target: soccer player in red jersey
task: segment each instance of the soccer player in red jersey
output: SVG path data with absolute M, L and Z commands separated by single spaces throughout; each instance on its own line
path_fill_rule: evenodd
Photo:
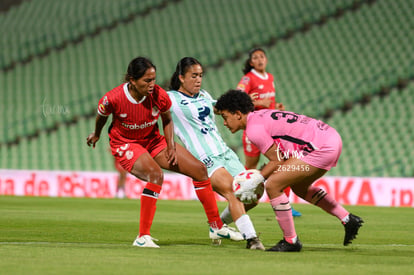
M 173 124 L 170 111 L 171 101 L 165 90 L 155 84 L 156 74 L 156 67 L 150 60 L 144 57 L 137 57 L 130 62 L 125 77 L 125 82 L 106 93 L 99 101 L 95 126 L 95 131 L 87 137 L 87 144 L 94 147 L 100 137 L 101 131 L 107 120 L 109 115 L 112 114 L 112 122 L 109 128 L 110 147 L 113 155 L 125 170 L 140 179 L 147 182 L 141 196 L 141 200 L 139 234 L 133 243 L 134 246 L 159 248 L 150 234 L 150 230 L 156 210 L 156 202 L 162 188 L 163 178 L 163 169 L 180 173 L 192 178 L 196 193 L 205 210 L 210 228 L 218 239 L 222 237 L 233 238 L 227 227 L 224 227 L 220 218 L 217 205 L 205 165 L 194 157 L 189 151 L 174 142 Z M 157 120 L 161 116 L 164 135 L 160 135 Z
M 284 110 L 284 104 L 276 102 L 275 94 L 276 94 L 273 75 L 265 70 L 266 68 L 268 60 L 264 50 L 261 48 L 254 48 L 249 53 L 249 57 L 246 61 L 243 70 L 244 75 L 238 84 L 236 89 L 246 92 L 252 98 L 255 110 L 265 109 L 273 109 Z M 245 165 L 246 169 L 256 169 L 260 158 L 260 150 L 253 144 L 250 141 L 247 137 L 245 131 L 243 131 L 243 146 L 245 157 Z M 301 216 L 301 213 L 292 208 L 292 214 L 295 218 Z M 287 187 L 284 191 L 288 197 L 290 193 L 290 187 Z

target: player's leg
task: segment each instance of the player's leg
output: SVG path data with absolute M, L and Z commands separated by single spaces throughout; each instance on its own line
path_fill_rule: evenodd
M 226 224 L 230 224 L 234 221 L 233 220 L 229 207 L 228 206 L 222 211 L 221 216 L 222 221 Z M 244 204 L 243 203 L 245 212 L 246 212 L 252 209 L 257 206 L 259 202 L 257 201 L 258 202 L 253 202 L 248 204 Z
M 127 144 L 119 147 L 115 149 L 117 153 L 115 156 L 123 168 L 131 173 L 131 174 L 140 179 L 147 182 L 147 183 L 142 193 L 140 203 L 141 203 L 140 214 L 139 234 L 133 244 L 134 246 L 143 247 L 149 247 L 158 248 L 159 246 L 154 243 L 150 233 L 151 228 L 156 209 L 156 204 L 158 196 L 161 190 L 161 186 L 163 181 L 163 171 L 150 155 L 145 148 L 138 144 Z
M 318 187 L 311 185 L 307 186 L 299 184 L 291 187 L 294 193 L 306 201 L 319 207 L 328 213 L 336 217 L 341 221 L 345 228 L 345 235 L 343 244 L 348 245 L 354 239 L 355 239 L 359 229 L 362 225 L 363 221 L 361 218 L 350 213 L 340 204 L 328 193 L 324 190 Z
M 161 169 L 158 165 L 148 153 L 143 153 L 134 164 L 131 174 L 135 175 L 137 177 L 146 181 L 147 183 L 141 194 L 140 222 L 139 227 L 139 235 L 134 244 L 137 246 L 141 246 L 158 247 L 153 242 L 154 239 L 151 236 L 150 231 L 156 210 L 156 202 L 161 191 L 161 187 L 163 180 L 163 173 Z
M 292 216 L 295 217 L 299 217 L 303 215 L 298 211 L 296 210 L 292 207 L 291 208 L 292 212 Z M 292 188 L 288 187 L 284 189 L 284 192 L 289 199 L 291 189 Z
M 338 218 L 344 226 L 345 230 L 344 245 L 348 245 L 356 236 L 360 227 L 362 226 L 363 220 L 359 217 L 351 214 L 335 200 L 332 196 L 322 189 L 311 185 L 303 185 L 299 184 L 292 186 L 292 189 L 297 195 L 310 203 L 315 205 L 321 208 L 328 213 Z M 318 150 L 314 151 L 301 159 L 308 164 L 309 167 L 315 166 L 323 168 L 322 171 L 326 171 L 335 166 L 340 156 L 342 148 L 342 141 L 340 136 L 334 128 L 328 128 L 324 133 L 324 144 L 320 145 Z
M 245 155 L 245 168 L 248 169 L 257 169 L 257 166 L 260 158 L 260 154 L 259 156 L 253 156 Z
M 183 174 L 192 178 L 195 188 L 196 194 L 203 206 L 208 219 L 208 222 L 211 228 L 216 229 L 222 229 L 223 224 L 220 218 L 214 192 L 207 174 L 207 170 L 204 164 L 198 160 L 188 151 L 180 145 L 176 143 L 177 165 L 173 166 L 169 164 L 164 153 L 165 149 L 158 154 L 154 158 L 161 167 L 168 170 Z
M 267 251 L 301 251 L 301 244 L 297 236 L 291 211 L 289 200 L 285 193 L 282 191 L 287 187 L 295 185 L 308 186 L 314 182 L 318 178 L 322 176 L 327 171 L 322 171 L 318 168 L 310 166 L 308 167 L 307 171 L 297 171 L 297 169 L 292 170 L 292 167 L 300 167 L 307 164 L 300 159 L 292 158 L 287 160 L 283 163 L 278 171 L 269 176 L 266 182 L 266 191 L 270 200 L 270 203 L 275 213 L 276 219 L 283 232 L 284 238 L 276 245 Z
M 233 191 L 232 184 L 233 180 L 233 176 L 223 167 L 215 170 L 211 177 L 211 182 L 214 190 L 225 198 L 228 202 L 228 208 L 231 214 L 232 220 L 234 220 L 237 227 L 247 241 L 247 248 L 251 249 L 255 249 L 264 250 L 264 247 L 260 240 L 257 237 L 256 231 L 250 218 L 246 213 L 244 208 L 244 204 L 236 198 Z

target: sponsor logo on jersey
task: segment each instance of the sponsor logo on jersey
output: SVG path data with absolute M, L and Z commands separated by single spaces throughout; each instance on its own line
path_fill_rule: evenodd
M 121 114 L 120 115 L 121 118 L 126 118 L 127 116 L 127 114 L 125 113 L 123 113 Z
M 99 112 L 103 114 L 107 113 L 106 112 L 106 109 L 104 105 L 105 104 L 99 104 L 98 109 Z
M 206 107 L 207 106 L 203 106 L 199 108 L 198 109 L 199 114 L 198 118 L 202 121 L 205 121 L 205 117 L 207 117 L 210 113 L 210 108 Z
M 258 86 L 258 89 L 263 89 L 264 87 L 264 85 L 262 84 Z
M 126 128 L 132 130 L 145 129 L 143 128 L 151 127 L 157 123 L 157 119 L 152 120 L 154 121 L 146 122 L 144 123 L 139 125 L 137 124 L 130 124 L 122 123 L 121 125 Z
M 270 92 L 262 93 L 260 93 L 259 98 L 262 99 L 267 98 L 271 98 L 275 96 L 275 93 L 271 91 Z
M 241 83 L 244 84 L 248 84 L 250 80 L 250 78 L 246 76 L 245 75 L 242 79 Z
M 187 100 L 183 99 L 184 100 L 181 100 L 180 104 L 183 105 L 188 105 L 189 104 Z
M 207 158 L 202 160 L 202 161 L 206 166 L 208 168 L 212 167 L 214 165 L 214 161 L 209 157 Z
M 109 102 L 107 97 L 106 95 L 103 99 L 103 104 L 104 106 L 108 106 L 109 104 Z
M 204 127 L 205 128 L 201 128 L 201 132 L 202 134 L 206 134 L 210 131 L 214 131 L 215 129 L 211 127 L 210 128 Z
M 154 117 L 158 115 L 160 111 L 159 110 L 155 105 L 152 109 L 152 116 L 154 116 Z
M 244 91 L 245 89 L 245 85 L 243 84 L 239 84 L 237 87 L 238 90 L 240 90 Z
M 132 159 L 134 155 L 133 151 L 127 150 L 129 151 L 126 151 L 125 155 L 128 160 L 131 160 Z

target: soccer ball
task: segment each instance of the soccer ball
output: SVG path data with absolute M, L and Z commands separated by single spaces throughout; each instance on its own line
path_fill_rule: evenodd
M 245 181 L 248 180 L 255 178 L 258 180 L 262 177 L 261 176 L 260 171 L 256 169 L 251 169 L 244 171 L 235 176 L 233 180 L 233 192 L 239 190 Z M 257 197 L 255 201 L 254 202 L 258 201 L 263 195 L 264 191 L 264 183 L 262 180 L 257 186 L 254 192 L 255 193 Z M 239 198 L 237 194 L 236 197 L 238 197 Z M 240 193 L 239 196 L 241 195 Z

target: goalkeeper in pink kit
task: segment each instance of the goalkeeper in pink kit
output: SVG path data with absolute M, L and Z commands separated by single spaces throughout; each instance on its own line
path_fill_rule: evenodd
M 278 243 L 266 251 L 301 251 L 302 245 L 296 233 L 288 197 L 282 192 L 285 188 L 290 186 L 293 192 L 304 200 L 321 208 L 341 221 L 345 229 L 344 245 L 348 245 L 355 238 L 363 222 L 361 218 L 350 213 L 345 209 L 330 195 L 322 189 L 312 186 L 313 182 L 324 175 L 327 171 L 336 166 L 342 147 L 342 139 L 335 129 L 319 120 L 291 112 L 268 109 L 254 111 L 254 106 L 251 99 L 247 94 L 237 90 L 230 90 L 218 99 L 215 106 L 224 119 L 224 124 L 233 134 L 239 130 L 246 130 L 246 134 L 250 141 L 257 146 L 260 150 L 269 160 L 261 172 L 266 181 L 265 185 L 266 191 L 280 227 L 283 232 L 284 238 Z

